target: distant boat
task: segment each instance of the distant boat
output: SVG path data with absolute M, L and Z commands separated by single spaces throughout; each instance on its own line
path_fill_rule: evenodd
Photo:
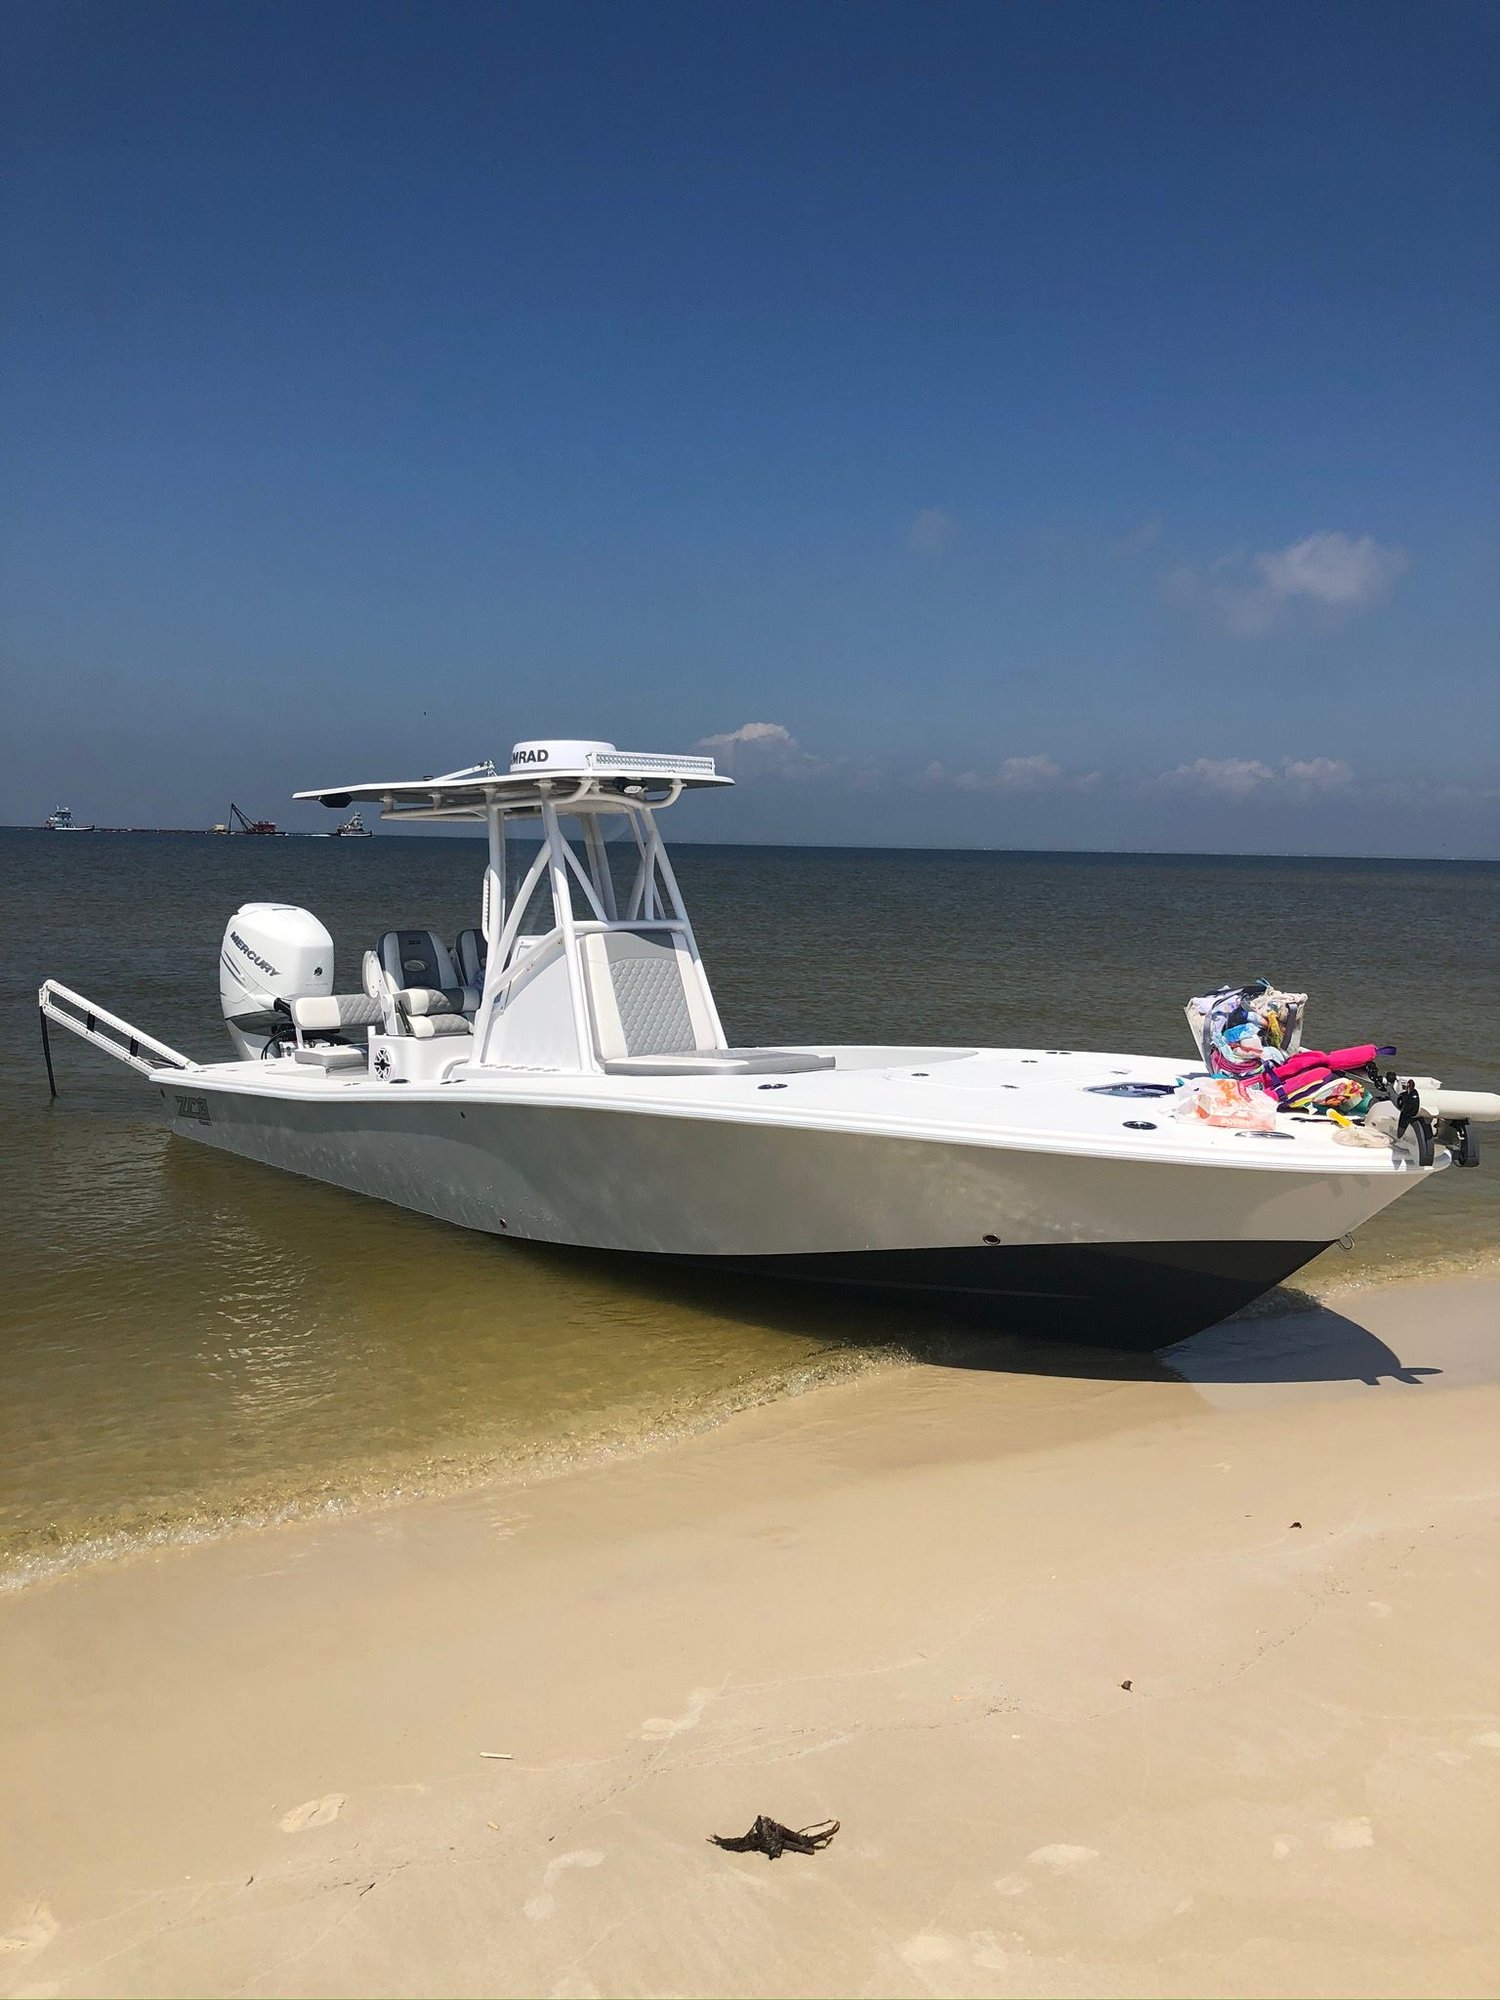
M 345 821 L 323 836 L 330 839 L 345 838 L 371 838 L 371 830 L 364 825 L 359 811 L 355 811 Z
M 229 822 L 225 825 L 216 825 L 213 832 L 234 835 L 249 835 L 275 837 L 287 837 L 283 830 L 278 828 L 273 821 L 261 819 L 252 820 L 232 801 L 229 810 Z
M 44 830 L 64 832 L 92 832 L 96 830 L 93 825 L 80 825 L 74 821 L 71 808 L 59 805 L 44 822 Z

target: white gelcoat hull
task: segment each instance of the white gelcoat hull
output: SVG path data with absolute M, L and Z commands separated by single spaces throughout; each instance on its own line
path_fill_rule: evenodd
M 181 1086 L 161 1088 L 170 1123 L 184 1137 L 472 1229 L 535 1241 L 694 1258 L 768 1258 L 948 1248 L 998 1240 L 1001 1245 L 1282 1242 L 1322 1246 L 1353 1230 L 1393 1201 L 1423 1175 L 1237 1170 L 886 1134 L 548 1104 L 359 1093 L 340 1102 L 218 1087 L 197 1073 L 186 1101 L 202 1100 L 208 1114 L 173 1115 Z

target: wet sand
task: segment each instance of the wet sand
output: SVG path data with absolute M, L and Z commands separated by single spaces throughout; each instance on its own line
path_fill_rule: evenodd
M 1348 1293 L 1304 1314 L 1241 1319 L 1183 1346 L 1162 1366 L 1041 1347 L 985 1366 L 895 1369 L 751 1412 L 669 1450 L 556 1479 L 255 1533 L 65 1575 L 0 1603 L 0 1993 L 1493 1994 L 1500 1990 L 1500 1368 L 1500 1279 L 1476 1278 Z M 766 1812 L 793 1826 L 836 1816 L 843 1830 L 817 1857 L 729 1855 L 706 1843 Z

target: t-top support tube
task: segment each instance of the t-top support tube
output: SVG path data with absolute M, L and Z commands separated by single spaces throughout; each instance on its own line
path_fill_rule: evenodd
M 607 919 L 613 921 L 618 919 L 615 891 L 602 827 L 598 813 L 585 815 L 582 822 L 587 853 L 596 890 Z
M 491 798 L 486 805 L 487 842 L 487 863 L 484 875 L 481 920 L 486 949 L 480 1003 L 476 1012 L 474 1037 L 476 1050 L 482 1052 L 486 1044 L 494 1006 L 496 988 L 502 972 L 502 941 L 506 926 L 506 845 L 505 816 L 498 803 Z
M 540 806 L 546 843 L 555 923 L 560 933 L 568 980 L 570 1002 L 580 1069 L 596 1072 L 598 1068 L 583 987 L 583 972 L 575 926 L 568 866 L 556 809 L 550 797 L 544 797 Z

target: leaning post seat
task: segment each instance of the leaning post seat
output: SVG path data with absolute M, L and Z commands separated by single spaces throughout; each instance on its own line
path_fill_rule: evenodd
M 580 942 L 600 1063 L 608 1075 L 733 1075 L 804 1072 L 834 1068 L 836 1059 L 808 1052 L 730 1049 L 719 1044 L 699 969 L 680 929 L 667 924 L 624 927 L 587 933 Z

